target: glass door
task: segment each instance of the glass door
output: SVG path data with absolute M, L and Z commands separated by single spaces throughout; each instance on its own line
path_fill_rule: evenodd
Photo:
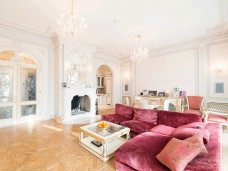
M 26 120 L 31 118 L 37 119 L 38 113 L 38 103 L 37 92 L 40 92 L 40 84 L 38 87 L 38 77 L 39 73 L 38 66 L 33 58 L 23 53 L 19 53 L 14 51 L 6 51 L 0 52 L 0 125 L 7 125 L 13 123 L 19 122 L 22 120 Z
M 37 68 L 34 66 L 24 65 L 20 65 L 19 68 L 19 77 L 18 75 L 19 81 L 18 80 L 19 84 L 19 96 L 18 100 L 19 100 L 18 104 L 19 112 L 18 111 L 19 117 L 24 117 L 37 115 L 37 89 Z
M 14 76 L 15 66 L 12 64 L 5 63 L 1 63 L 0 66 L 0 121 L 11 120 L 15 118 L 15 114 L 16 106 L 15 100 L 14 83 Z

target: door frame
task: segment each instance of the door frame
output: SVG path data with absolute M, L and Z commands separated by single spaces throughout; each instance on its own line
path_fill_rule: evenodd
M 0 119 L 0 127 L 6 126 L 12 124 L 22 123 L 27 121 L 36 120 L 40 119 L 40 112 L 41 86 L 41 75 L 39 65 L 35 64 L 31 64 L 17 63 L 9 61 L 4 61 L 0 60 L 0 65 L 11 66 L 12 66 L 13 70 L 13 81 L 12 79 L 13 88 L 12 92 L 13 92 L 12 102 L 9 102 L 5 104 L 4 103 L 0 103 L 0 107 L 8 106 L 12 106 L 12 118 Z M 31 68 L 36 69 L 36 101 L 32 101 L 30 102 L 28 101 L 22 102 L 21 97 L 21 93 L 20 89 L 21 87 L 20 82 L 20 78 L 21 68 Z M 21 116 L 21 106 L 24 105 L 28 105 L 30 104 L 35 104 L 36 106 L 36 114 L 34 115 L 25 116 Z
M 40 80 L 39 67 L 37 65 L 31 64 L 25 64 L 21 63 L 23 64 L 17 64 L 17 86 L 18 84 L 17 90 L 18 94 L 16 95 L 18 96 L 17 101 L 17 114 L 16 119 L 17 117 L 17 122 L 23 122 L 29 120 L 38 120 L 40 117 L 40 91 Z M 36 69 L 36 100 L 32 101 L 22 101 L 21 96 L 22 98 L 20 89 L 21 87 L 21 81 L 20 79 L 22 68 L 25 68 Z M 34 115 L 22 116 L 21 113 L 21 107 L 24 105 L 33 105 L 35 104 L 36 106 L 36 114 Z

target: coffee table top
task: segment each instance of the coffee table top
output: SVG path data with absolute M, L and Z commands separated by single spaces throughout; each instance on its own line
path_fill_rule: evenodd
M 80 127 L 81 130 L 89 134 L 89 135 L 93 135 L 97 137 L 99 137 L 99 139 L 104 139 L 102 140 L 108 139 L 116 135 L 119 135 L 119 133 L 126 132 L 126 131 L 130 131 L 130 129 L 126 127 L 109 122 L 105 121 L 102 121 L 98 122 L 87 125 Z M 105 129 L 103 129 L 96 126 L 101 122 L 105 122 L 108 123 L 109 127 Z

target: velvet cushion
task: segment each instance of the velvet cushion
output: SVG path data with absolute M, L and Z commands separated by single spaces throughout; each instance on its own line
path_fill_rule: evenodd
M 221 143 L 222 137 L 221 138 L 222 130 L 222 126 L 217 123 L 208 123 L 205 127 L 205 129 L 209 130 L 210 134 L 210 141 L 209 143 L 205 145 L 208 152 L 209 153 L 205 156 L 206 155 L 199 155 L 193 160 L 192 160 L 186 168 L 186 171 L 221 171 L 221 164 L 222 160 L 221 156 L 221 149 L 222 141 Z
M 171 171 L 158 161 L 155 157 L 165 146 L 170 139 L 170 137 L 155 133 L 148 132 L 140 134 L 127 142 L 120 147 L 116 152 L 115 159 L 117 164 L 116 166 L 116 170 L 123 171 L 127 168 L 132 171 L 138 170 L 153 171 Z M 204 155 L 201 154 L 197 156 L 189 163 L 185 169 L 187 171 L 221 171 L 221 165 L 222 157 L 221 151 L 222 137 L 221 139 L 222 131 L 222 126 L 217 123 L 207 123 L 204 129 L 207 129 L 210 133 L 210 142 L 205 145 L 208 152 L 208 154 Z
M 194 114 L 189 114 L 185 113 L 185 114 L 179 112 L 175 112 L 169 111 L 160 110 L 159 113 L 159 117 L 158 121 L 159 125 L 165 125 L 170 126 L 176 128 L 180 126 L 188 124 L 194 122 L 202 122 L 202 118 L 201 117 Z
M 154 124 L 149 122 L 143 121 L 133 120 L 129 120 L 131 121 L 126 121 L 119 123 L 122 125 L 127 127 L 131 129 L 131 131 L 133 131 L 137 133 L 141 133 L 148 132 L 151 128 L 155 126 Z
M 203 138 L 204 143 L 207 144 L 209 141 L 209 131 L 204 129 L 200 129 L 188 128 L 184 128 L 182 129 L 178 129 L 174 131 L 172 136 L 178 139 L 184 140 L 185 139 L 197 134 L 202 136 Z
M 154 124 L 155 125 L 159 124 L 158 123 L 158 110 L 144 109 L 142 109 L 134 108 L 134 118 L 132 119 L 136 120 L 149 122 Z
M 162 164 L 156 159 L 156 155 L 161 151 L 170 139 L 170 137 L 159 134 L 148 132 L 146 132 L 138 135 L 124 144 L 116 151 L 115 156 L 115 160 L 122 164 L 127 165 L 136 170 L 141 171 L 169 171 L 169 169 Z M 120 164 L 116 165 L 116 170 L 120 171 L 124 171 L 126 170 L 121 170 Z
M 138 135 L 140 134 L 131 130 L 130 131 L 130 137 L 132 138 Z
M 177 129 L 190 128 L 200 129 L 204 129 L 204 128 L 206 124 L 203 122 L 194 122 L 184 125 L 178 127 Z
M 120 124 L 121 122 L 131 120 L 129 118 L 124 116 L 124 115 L 113 114 L 110 114 L 106 115 L 102 115 L 102 120 L 103 120 L 117 124 Z
M 128 118 L 131 119 L 133 118 L 133 108 L 125 105 L 120 104 L 116 104 L 115 107 L 115 114 L 122 115 L 123 115 Z
M 184 141 L 192 143 L 199 143 L 202 139 L 202 135 L 198 135 L 200 136 L 192 136 L 184 140 Z M 203 148 L 200 154 L 205 155 L 203 154 L 208 154 L 208 152 L 205 146 L 203 146 Z
M 198 143 L 193 143 L 182 140 L 177 140 L 179 139 L 174 138 L 169 141 L 165 147 L 156 157 L 159 161 L 165 165 L 173 171 L 183 171 L 188 164 L 190 162 L 203 150 L 204 146 L 202 137 L 198 135 L 194 135 L 194 138 L 201 141 L 196 142 Z M 198 137 L 202 138 L 200 139 L 202 140 L 199 139 Z
M 172 136 L 172 135 L 175 130 L 175 128 L 169 126 L 163 125 L 158 125 L 154 127 L 149 131 L 152 132 L 168 136 Z

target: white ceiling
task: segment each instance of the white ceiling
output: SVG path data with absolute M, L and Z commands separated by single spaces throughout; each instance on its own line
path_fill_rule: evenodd
M 228 22 L 228 0 L 76 0 L 76 9 L 80 17 L 84 17 L 88 26 L 88 32 L 85 41 L 89 44 L 96 46 L 102 53 L 118 57 L 126 57 L 130 55 L 132 49 L 138 44 L 134 34 L 142 34 L 142 45 L 150 49 L 162 47 L 171 44 L 195 38 L 205 34 L 207 29 L 216 25 L 219 24 L 219 14 L 218 1 L 223 2 L 224 20 Z M 70 12 L 71 0 L 1 0 L 0 11 L 0 22 L 3 23 L 13 25 L 42 34 L 43 35 L 52 36 L 56 26 L 56 22 L 61 13 L 65 13 Z

